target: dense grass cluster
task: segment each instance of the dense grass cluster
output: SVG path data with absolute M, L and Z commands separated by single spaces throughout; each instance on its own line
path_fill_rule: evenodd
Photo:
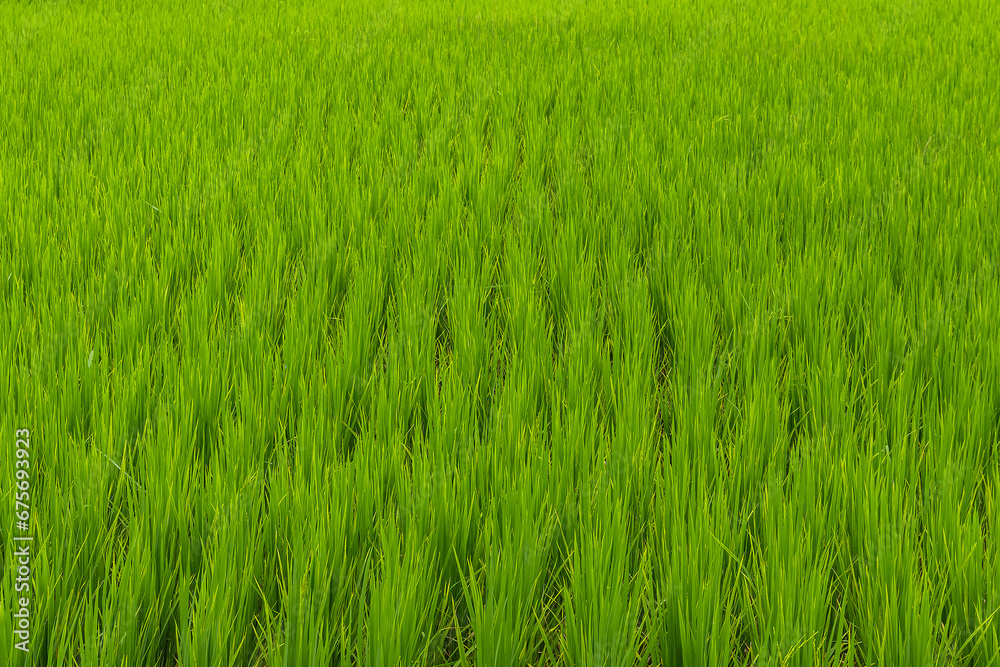
M 999 20 L 987 0 L 543 2 L 202 3 L 0 2 L 0 209 L 3 508 L 13 516 L 14 429 L 33 430 L 33 665 L 616 665 L 1000 665 L 1000 288 Z M 11 520 L 1 520 L 0 654 L 22 665 L 13 646 Z

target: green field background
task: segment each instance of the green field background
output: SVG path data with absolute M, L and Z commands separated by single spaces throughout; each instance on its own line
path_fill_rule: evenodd
M 1000 287 L 1000 16 L 987 0 L 928 1 L 394 2 L 0 2 L 0 387 L 3 391 L 0 649 L 4 664 L 116 666 L 535 665 L 612 666 L 847 665 L 1000 667 Z M 31 430 L 31 653 L 15 650 L 15 429 Z

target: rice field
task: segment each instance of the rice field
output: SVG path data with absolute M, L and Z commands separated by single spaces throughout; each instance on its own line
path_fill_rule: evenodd
M 0 2 L 0 251 L 3 504 L 0 651 L 8 665 L 306 666 L 1000 666 L 1000 232 L 1000 16 L 986 0 L 705 0 L 445 2 L 73 1 Z M 31 534 L 30 591 L 18 588 L 18 535 Z M 29 597 L 30 651 L 18 649 L 18 598 Z M 18 489 L 30 478 L 30 529 L 16 530 Z M 20 429 L 31 430 L 30 467 L 18 464 Z

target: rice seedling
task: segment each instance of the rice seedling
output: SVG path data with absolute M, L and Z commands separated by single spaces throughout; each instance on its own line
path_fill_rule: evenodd
M 3 498 L 13 518 L 0 524 L 0 652 L 9 665 L 414 665 L 721 666 L 1000 665 L 1000 465 L 999 136 L 998 20 L 985 0 L 800 2 L 437 2 L 339 3 L 179 2 L 0 3 L 0 113 L 0 272 Z

